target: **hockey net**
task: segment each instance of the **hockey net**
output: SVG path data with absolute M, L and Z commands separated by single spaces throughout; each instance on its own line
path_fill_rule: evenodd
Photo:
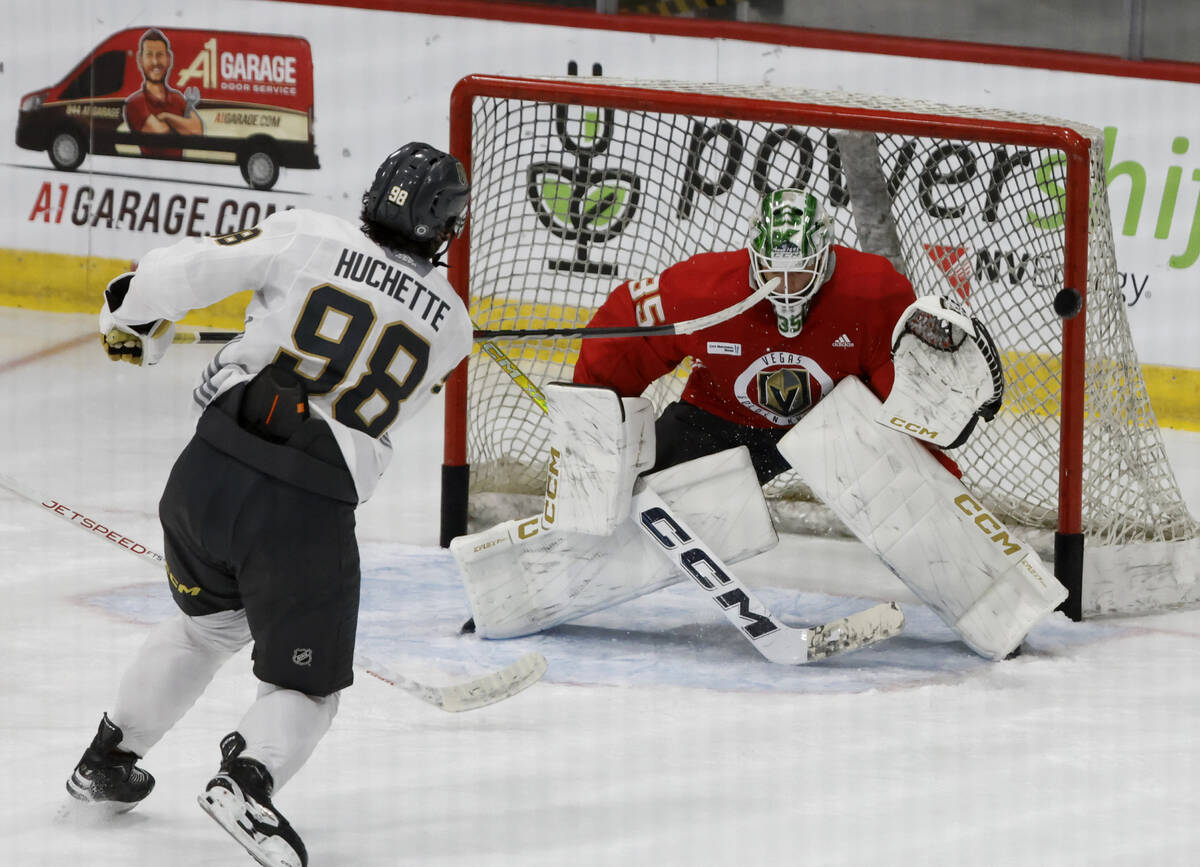
M 452 149 L 469 164 L 473 189 L 468 243 L 452 250 L 451 277 L 467 298 L 478 329 L 583 326 L 611 290 L 625 279 L 652 275 L 697 252 L 744 247 L 751 216 L 764 188 L 806 186 L 825 201 L 839 243 L 888 256 L 920 294 L 956 294 L 988 325 L 1005 358 L 1006 394 L 1001 412 L 955 453 L 966 485 L 1001 519 L 1020 530 L 1065 573 L 1076 548 L 1061 540 L 1086 540 L 1080 599 L 1083 615 L 1143 611 L 1200 600 L 1198 526 L 1188 511 L 1165 454 L 1131 338 L 1118 278 L 1104 179 L 1103 138 L 1097 129 L 1039 117 L 857 95 L 780 88 L 571 78 L 541 80 L 469 77 L 456 88 L 451 111 Z M 537 510 L 544 485 L 547 425 L 542 412 L 486 354 L 476 352 L 448 388 L 443 537 L 471 529 Z M 570 379 L 579 340 L 530 339 L 505 343 L 503 348 L 535 383 Z M 829 532 L 834 525 L 798 479 L 783 475 L 766 489 L 782 530 Z M 1086 313 L 1064 323 L 1053 312 L 1053 298 L 1064 285 L 1086 290 Z M 646 392 L 660 407 L 679 393 L 687 364 Z

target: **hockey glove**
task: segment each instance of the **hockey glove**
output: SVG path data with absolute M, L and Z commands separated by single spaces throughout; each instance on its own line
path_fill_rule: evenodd
M 128 271 L 111 281 L 105 291 L 105 302 L 99 315 L 99 329 L 102 343 L 111 361 L 127 361 L 138 366 L 143 364 L 154 365 L 160 360 L 173 340 L 175 328 L 174 323 L 164 319 L 132 325 L 119 322 L 114 314 L 121 306 L 129 289 L 134 273 Z
M 991 421 L 1003 401 L 1004 379 L 999 354 L 987 329 L 979 319 L 969 315 L 956 298 L 925 296 L 911 305 L 900 318 L 893 332 L 893 358 L 895 382 L 877 420 L 881 423 L 947 449 L 959 446 L 970 436 L 979 418 Z

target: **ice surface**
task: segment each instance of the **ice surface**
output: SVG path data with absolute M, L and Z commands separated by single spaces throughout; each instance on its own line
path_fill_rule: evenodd
M 365 572 L 360 647 L 390 667 L 435 684 L 464 679 L 538 648 L 551 662 L 545 681 L 508 702 L 460 715 L 445 714 L 365 676 L 345 693 L 338 719 L 310 761 L 276 799 L 308 844 L 312 865 L 735 865 L 761 860 L 824 865 L 1185 865 L 1200 851 L 1200 611 L 1072 624 L 1057 614 L 1035 629 L 1024 656 L 996 665 L 977 659 L 854 542 L 788 538 L 774 551 L 739 568 L 788 623 L 820 622 L 888 597 L 901 601 L 909 622 L 904 635 L 868 651 L 797 669 L 769 665 L 684 584 L 533 638 L 491 643 L 456 634 L 468 611 L 449 556 L 436 547 L 441 418 L 438 405 L 397 436 L 396 460 L 374 499 L 358 511 Z M 163 580 L 152 566 L 0 490 L 0 583 L 4 602 L 0 633 L 0 842 L 0 865 L 207 865 L 252 863 L 196 806 L 195 797 L 218 763 L 217 740 L 234 726 L 254 694 L 247 653 L 230 662 L 186 718 L 144 760 L 159 787 L 135 812 L 100 824 L 58 814 L 67 797 L 62 785 L 110 703 L 119 675 L 151 624 L 172 611 Z M 0 471 L 160 551 L 155 505 L 173 458 L 191 433 L 190 390 L 209 353 L 202 347 L 175 347 L 160 366 L 143 370 L 105 362 L 92 338 L 93 317 L 5 310 L 0 318 L 0 380 L 7 403 L 0 426 Z M 1167 431 L 1166 447 L 1194 512 L 1200 508 L 1200 435 Z

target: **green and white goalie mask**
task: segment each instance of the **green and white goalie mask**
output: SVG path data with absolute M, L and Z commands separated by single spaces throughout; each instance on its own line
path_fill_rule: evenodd
M 749 246 L 752 278 L 759 288 L 775 277 L 781 278 L 779 286 L 768 295 L 776 314 L 778 328 L 784 337 L 794 337 L 800 332 L 813 297 L 827 278 L 831 268 L 829 223 L 818 200 L 811 194 L 799 189 L 787 188 L 766 193 L 752 227 Z

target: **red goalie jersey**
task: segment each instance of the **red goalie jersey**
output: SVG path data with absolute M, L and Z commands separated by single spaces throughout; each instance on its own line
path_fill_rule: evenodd
M 764 300 L 740 316 L 694 334 L 636 338 L 584 340 L 573 378 L 576 383 L 608 386 L 623 396 L 635 396 L 690 355 L 693 366 L 681 399 L 723 419 L 756 428 L 791 427 L 843 377 L 860 377 L 882 401 L 892 387 L 891 334 L 896 321 L 916 296 L 911 285 L 885 258 L 833 245 L 834 275 L 816 292 L 801 332 L 791 339 L 780 335 L 770 303 Z M 731 306 L 752 293 L 748 250 L 700 254 L 666 269 L 660 276 L 620 284 L 588 323 L 593 327 L 643 325 L 676 322 L 706 315 Z

